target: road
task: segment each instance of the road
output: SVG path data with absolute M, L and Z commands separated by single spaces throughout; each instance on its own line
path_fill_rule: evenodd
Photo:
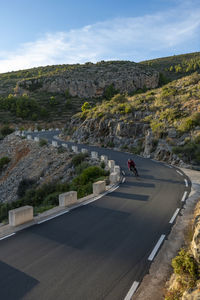
M 155 246 L 161 238 L 165 239 L 172 228 L 176 215 L 177 208 L 181 208 L 187 195 L 190 191 L 190 183 L 188 178 L 183 174 L 170 166 L 137 156 L 134 157 L 140 176 L 138 179 L 126 172 L 126 181 L 120 184 L 118 189 L 94 202 L 75 209 L 61 216 L 41 224 L 36 225 L 23 230 L 10 237 L 0 241 L 0 299 L 5 300 L 32 299 L 49 300 L 53 299 L 90 300 L 108 299 L 113 300 L 124 300 L 132 285 L 138 285 L 149 269 L 151 263 L 156 254 Z M 130 154 L 96 147 L 84 146 L 101 154 L 105 154 L 125 169 L 127 160 Z M 44 133 L 39 134 L 51 139 L 54 133 Z

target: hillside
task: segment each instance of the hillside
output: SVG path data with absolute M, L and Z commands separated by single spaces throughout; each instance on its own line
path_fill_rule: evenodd
M 146 66 L 150 66 L 156 70 L 164 75 L 164 76 L 165 77 L 161 76 L 161 83 L 166 83 L 167 81 L 171 81 L 191 74 L 196 71 L 200 73 L 200 52 L 196 52 L 194 53 L 184 54 L 180 55 L 176 55 L 168 57 L 160 58 L 141 62 L 139 63 Z
M 148 67 L 137 64 L 133 62 L 123 61 L 115 61 L 105 62 L 103 61 L 96 64 L 88 63 L 81 65 L 75 65 L 49 66 L 16 72 L 12 72 L 0 75 L 0 119 L 2 123 L 6 121 L 15 123 L 19 122 L 26 123 L 27 120 L 32 121 L 59 122 L 63 122 L 70 118 L 75 113 L 80 110 L 86 98 L 92 104 L 117 92 L 125 93 L 133 93 L 138 89 L 148 89 L 157 87 L 159 78 L 158 72 Z
M 194 72 L 194 74 L 172 82 L 158 89 L 156 89 L 132 96 L 116 95 L 110 100 L 106 101 L 94 107 L 76 115 L 72 120 L 71 125 L 68 129 L 67 134 L 71 134 L 74 141 L 93 143 L 108 147 L 117 147 L 121 149 L 129 149 L 131 152 L 166 160 L 175 163 L 179 163 L 180 159 L 187 163 L 200 164 L 200 148 L 199 144 L 200 136 L 200 75 Z

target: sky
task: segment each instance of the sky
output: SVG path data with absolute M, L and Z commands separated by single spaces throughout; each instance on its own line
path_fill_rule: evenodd
M 42 66 L 58 64 L 69 64 L 101 61 L 102 60 L 128 60 L 137 62 L 155 58 L 200 51 L 200 0 L 101 0 L 0 0 L 0 73 Z

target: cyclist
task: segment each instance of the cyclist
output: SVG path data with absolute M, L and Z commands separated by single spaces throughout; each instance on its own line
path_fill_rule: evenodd
M 133 160 L 134 159 L 129 158 L 127 163 L 128 165 L 129 170 L 133 172 L 134 172 L 135 176 L 139 176 L 138 173 L 135 163 Z

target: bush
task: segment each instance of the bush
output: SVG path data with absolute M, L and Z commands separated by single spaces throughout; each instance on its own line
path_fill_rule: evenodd
M 75 166 L 75 167 L 82 163 L 86 158 L 87 156 L 88 158 L 88 154 L 86 153 L 80 153 L 78 154 L 74 156 L 73 155 L 72 162 L 73 166 Z
M 0 131 L 1 135 L 4 137 L 12 133 L 13 131 L 14 133 L 14 129 L 9 127 L 10 126 L 6 125 L 2 127 Z
M 192 129 L 196 126 L 200 126 L 200 113 L 196 112 L 198 113 L 195 113 L 188 117 L 182 120 L 181 124 L 179 125 L 178 130 L 183 133 L 186 132 L 190 131 Z
M 123 94 L 116 94 L 111 100 L 114 102 L 119 103 L 123 103 L 128 101 L 125 95 Z
M 10 162 L 10 158 L 9 158 L 5 156 L 6 157 L 2 157 L 0 160 L 0 171 L 2 171 L 5 166 Z
M 18 198 L 19 197 L 23 197 L 28 189 L 29 189 L 35 184 L 35 180 L 31 179 L 22 179 L 19 184 L 17 191 Z
M 87 195 L 92 193 L 92 183 L 94 183 L 98 178 L 108 176 L 109 172 L 108 172 L 97 166 L 91 166 L 86 169 L 84 169 L 82 173 L 78 176 L 72 180 L 72 182 L 70 186 L 70 190 L 74 190 L 77 191 L 78 197 L 78 198 L 83 197 Z
M 84 102 L 84 103 L 81 108 L 82 112 L 86 112 L 85 111 L 90 109 L 91 107 L 89 103 L 88 102 Z
M 40 147 L 42 147 L 48 144 L 47 140 L 45 139 L 40 139 L 39 144 Z
M 110 141 L 109 141 L 106 146 L 110 148 L 113 148 L 115 146 L 114 142 Z
M 76 166 L 75 170 L 76 174 L 80 175 L 84 170 L 85 169 L 89 167 L 90 166 L 88 162 L 82 161 L 84 162 L 82 162 L 77 166 Z
M 110 85 L 105 88 L 104 95 L 105 99 L 109 100 L 116 94 L 117 94 L 118 91 L 114 88 L 114 84 L 112 84 Z
M 193 278 L 197 280 L 198 278 L 198 267 L 197 263 L 193 257 L 184 249 L 181 249 L 178 254 L 172 261 L 172 266 L 174 270 L 174 273 L 181 275 L 189 275 Z
M 184 160 L 187 162 L 195 161 L 196 163 L 200 163 L 200 145 L 193 142 L 189 142 L 183 146 L 177 146 L 172 148 L 173 153 L 177 154 L 178 155 Z

